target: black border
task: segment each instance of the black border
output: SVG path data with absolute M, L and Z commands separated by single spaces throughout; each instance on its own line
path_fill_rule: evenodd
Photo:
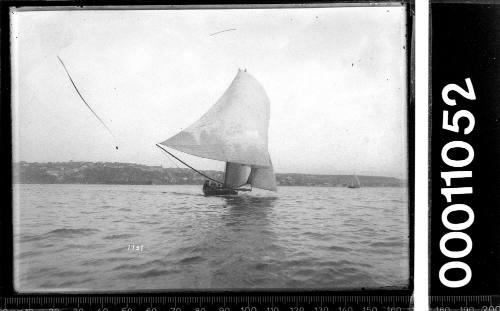
M 458 296 L 497 295 L 495 300 L 500 301 L 500 256 L 498 223 L 499 207 L 499 182 L 498 175 L 492 176 L 493 172 L 499 173 L 498 158 L 492 158 L 500 154 L 499 131 L 492 122 L 492 118 L 500 112 L 498 83 L 500 75 L 498 64 L 500 41 L 500 2 L 489 0 L 470 1 L 450 0 L 431 0 L 429 11 L 430 34 L 429 39 L 429 155 L 429 248 L 429 291 L 431 296 Z M 468 204 L 473 210 L 475 215 L 474 224 L 462 231 L 470 236 L 473 245 L 471 253 L 461 259 L 450 259 L 441 254 L 439 247 L 439 241 L 444 234 L 450 231 L 441 224 L 441 213 L 445 207 L 455 203 Z M 471 164 L 463 168 L 451 168 L 443 164 L 440 155 L 442 145 L 453 140 L 462 140 L 471 144 L 475 151 L 475 157 Z M 442 264 L 453 260 L 466 262 L 472 270 L 472 279 L 468 284 L 460 288 L 449 288 L 442 285 L 438 278 L 438 271 Z M 440 121 L 442 110 L 449 110 L 451 114 L 460 109 L 470 110 L 475 118 L 474 131 L 468 136 L 454 134 L 441 128 Z M 447 204 L 439 191 L 445 182 L 439 177 L 439 171 L 472 170 L 472 178 L 454 181 L 451 187 L 473 187 L 472 195 L 462 197 Z M 471 77 L 476 97 L 475 101 L 462 100 L 457 95 L 457 107 L 446 106 L 441 99 L 441 90 L 446 84 L 453 83 L 463 86 L 466 77 Z M 433 306 L 437 306 L 439 302 L 434 301 Z
M 144 0 L 140 1 L 126 0 L 59 0 L 55 1 L 25 0 L 8 0 L 0 2 L 1 78 L 1 100 L 2 104 L 0 110 L 1 140 L 4 150 L 4 157 L 1 162 L 2 172 L 1 177 L 4 184 L 2 191 L 3 208 L 0 208 L 0 238 L 1 244 L 5 251 L 1 251 L 0 262 L 0 297 L 66 297 L 70 296 L 87 297 L 133 296 L 137 297 L 156 296 L 191 296 L 195 297 L 221 295 L 227 296 L 292 295 L 373 296 L 412 296 L 414 287 L 414 216 L 415 170 L 414 166 L 415 114 L 415 97 L 414 93 L 415 77 L 415 0 L 402 0 L 372 1 L 366 0 L 350 1 L 346 0 L 330 1 L 321 0 L 315 1 L 280 1 L 274 0 L 263 3 L 258 1 L 232 2 L 231 4 L 244 5 L 313 5 L 324 6 L 357 3 L 366 6 L 388 3 L 402 4 L 407 7 L 406 21 L 407 25 L 406 49 L 407 53 L 407 131 L 408 169 L 409 247 L 409 285 L 408 289 L 392 290 L 361 290 L 351 291 L 343 290 L 339 291 L 329 290 L 301 290 L 274 291 L 269 290 L 249 291 L 192 291 L 176 292 L 172 291 L 150 292 L 135 292 L 87 293 L 83 294 L 69 293 L 60 293 L 26 294 L 16 293 L 14 289 L 13 257 L 12 186 L 12 157 L 11 98 L 10 29 L 9 11 L 11 7 L 35 6 L 49 8 L 73 6 L 78 9 L 87 6 L 157 6 L 186 5 L 185 1 L 174 1 Z M 191 1 L 188 5 L 229 5 L 221 1 L 213 1 L 209 3 L 198 0 Z
M 0 113 L 0 137 L 3 151 L 2 154 L 0 175 L 2 186 L 0 190 L 2 206 L 0 209 L 0 239 L 3 250 L 0 256 L 0 293 L 13 292 L 13 263 L 13 242 L 12 183 L 12 147 L 11 104 L 11 74 L 10 51 L 10 23 L 8 6 L 4 3 L 0 3 L 0 44 L 1 50 L 0 63 L 1 67 L 0 72 L 0 94 L 1 98 Z

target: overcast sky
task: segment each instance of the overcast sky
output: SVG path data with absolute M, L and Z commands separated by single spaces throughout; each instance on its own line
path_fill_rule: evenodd
M 331 8 L 207 10 L 118 10 L 13 12 L 12 42 L 14 145 L 14 160 L 45 162 L 66 161 L 98 161 L 129 162 L 170 167 L 175 165 L 155 145 L 190 125 L 215 103 L 232 81 L 239 68 L 245 68 L 263 85 L 271 102 L 271 115 L 269 132 L 269 149 L 276 172 L 376 175 L 406 177 L 407 146 L 406 137 L 406 80 L 405 13 L 402 7 Z M 81 93 L 116 136 L 119 150 L 115 150 L 113 138 L 86 107 L 75 92 L 56 56 L 63 59 Z M 199 169 L 222 169 L 222 163 L 176 153 Z M 228 29 L 236 29 L 216 34 L 211 34 Z

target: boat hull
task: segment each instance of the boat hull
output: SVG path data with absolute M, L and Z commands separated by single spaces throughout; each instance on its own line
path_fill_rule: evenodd
M 236 195 L 239 193 L 235 190 L 226 188 L 219 188 L 215 189 L 203 189 L 203 192 L 205 196 L 219 196 L 232 195 Z

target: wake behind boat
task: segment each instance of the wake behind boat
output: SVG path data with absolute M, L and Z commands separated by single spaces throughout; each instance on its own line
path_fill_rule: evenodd
M 270 105 L 269 100 L 263 88 L 257 80 L 245 71 L 239 70 L 231 84 L 218 101 L 198 120 L 184 130 L 157 145 L 164 151 L 199 174 L 207 178 L 203 186 L 203 192 L 206 196 L 217 195 L 234 195 L 241 191 L 251 191 L 253 187 L 273 191 L 277 191 L 275 175 L 268 150 L 268 131 L 270 115 Z M 203 158 L 217 160 L 226 162 L 225 168 L 224 181 L 218 181 L 195 169 L 162 146 Z

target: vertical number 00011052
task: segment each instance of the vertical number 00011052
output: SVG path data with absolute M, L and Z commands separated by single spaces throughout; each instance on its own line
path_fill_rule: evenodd
M 464 135 L 463 140 L 455 140 L 447 142 L 441 149 L 441 159 L 451 170 L 441 172 L 441 178 L 444 180 L 445 186 L 441 188 L 441 193 L 445 198 L 448 205 L 443 211 L 441 215 L 442 224 L 450 231 L 442 236 L 440 240 L 439 247 L 442 254 L 451 260 L 444 264 L 439 271 L 439 279 L 442 284 L 450 288 L 457 288 L 462 287 L 469 283 L 472 276 L 472 272 L 468 264 L 461 260 L 470 253 L 472 249 L 472 241 L 469 235 L 463 231 L 470 227 L 474 220 L 474 213 L 472 208 L 468 205 L 457 202 L 458 195 L 473 194 L 473 187 L 453 187 L 454 180 L 468 178 L 472 178 L 472 170 L 467 170 L 467 168 L 472 162 L 474 158 L 474 150 L 470 143 L 465 141 L 466 136 L 473 131 L 475 124 L 475 119 L 473 114 L 467 110 L 463 109 L 457 111 L 451 116 L 449 110 L 443 110 L 442 119 L 442 129 L 448 131 Z M 469 77 L 465 79 L 467 90 L 455 84 L 449 84 L 444 87 L 441 94 L 443 100 L 446 105 L 452 107 L 457 106 L 456 99 L 450 99 L 450 93 L 455 92 L 464 98 L 470 101 L 474 101 L 476 97 L 472 83 Z M 463 278 L 458 280 L 451 280 L 446 277 L 446 272 L 453 269 L 457 269 L 462 270 L 465 274 Z M 446 243 L 451 240 L 460 240 L 465 242 L 465 248 L 460 250 L 449 250 Z M 449 219 L 450 214 L 460 212 L 466 213 L 466 220 L 458 223 L 452 223 Z M 457 152 L 465 152 L 465 157 L 459 156 L 459 159 L 452 159 L 449 154 L 454 151 Z M 466 126 L 461 128 L 459 124 L 460 120 L 467 121 Z

